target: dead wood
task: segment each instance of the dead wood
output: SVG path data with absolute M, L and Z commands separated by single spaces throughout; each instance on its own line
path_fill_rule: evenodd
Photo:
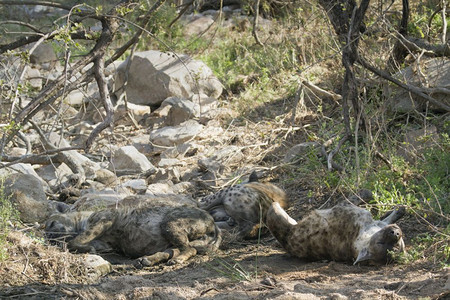
M 446 105 L 447 104 L 441 102 L 426 94 L 426 92 L 431 92 L 433 89 L 424 89 L 404 83 L 390 75 L 388 72 L 381 70 L 373 66 L 366 60 L 360 56 L 358 58 L 358 63 L 362 65 L 365 68 L 384 79 L 385 79 L 414 94 L 426 100 L 447 112 L 450 112 L 450 106 Z M 449 92 L 441 89 L 436 89 L 435 91 L 442 92 Z

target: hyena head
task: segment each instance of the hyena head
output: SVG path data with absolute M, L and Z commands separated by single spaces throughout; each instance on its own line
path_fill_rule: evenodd
M 354 264 L 364 261 L 369 261 L 373 263 L 380 264 L 390 263 L 393 259 L 392 254 L 404 252 L 405 246 L 402 236 L 402 231 L 398 225 L 394 224 L 391 224 L 386 226 L 377 232 L 371 237 L 370 242 L 368 247 L 361 250 Z
M 70 213 L 61 213 L 55 214 L 49 217 L 45 224 L 44 231 L 45 229 L 45 234 L 48 240 L 55 242 L 69 241 L 75 237 L 80 233 L 85 230 L 87 224 L 87 220 L 91 212 L 72 212 Z

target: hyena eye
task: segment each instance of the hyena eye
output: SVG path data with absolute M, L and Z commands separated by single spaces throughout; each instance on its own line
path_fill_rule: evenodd
M 55 225 L 56 221 L 51 221 L 50 225 L 49 223 L 47 227 L 48 228 L 53 228 Z

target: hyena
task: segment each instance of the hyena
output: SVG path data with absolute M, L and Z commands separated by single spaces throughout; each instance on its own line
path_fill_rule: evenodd
M 115 251 L 131 258 L 137 258 L 145 267 L 166 261 L 170 264 L 180 263 L 199 253 L 205 252 L 209 250 L 214 251 L 219 247 L 221 240 L 221 234 L 211 215 L 195 206 L 174 204 L 169 201 L 152 201 L 140 207 L 134 207 L 108 208 L 94 212 L 74 212 L 52 215 L 44 226 L 48 239 L 57 239 L 66 236 L 67 246 L 70 251 L 83 253 L 87 252 L 98 253 L 109 251 Z
M 212 215 L 220 228 L 229 230 L 237 228 L 239 238 L 256 238 L 260 232 L 261 225 L 264 225 L 267 211 L 273 202 L 277 202 L 282 207 L 286 207 L 287 202 L 285 192 L 273 184 L 257 182 L 253 174 L 250 182 L 236 185 L 224 189 L 214 194 L 205 197 L 199 200 L 199 208 L 206 210 Z
M 289 254 L 302 258 L 312 260 L 328 259 L 338 261 L 343 261 L 357 263 L 365 261 L 375 263 L 388 263 L 391 259 L 391 251 L 404 251 L 404 243 L 401 228 L 394 223 L 405 214 L 405 208 L 401 207 L 395 210 L 383 220 L 373 220 L 369 211 L 351 204 L 339 204 L 329 209 L 315 210 L 298 222 L 291 218 L 277 203 L 273 203 L 267 214 L 266 223 L 270 231 Z

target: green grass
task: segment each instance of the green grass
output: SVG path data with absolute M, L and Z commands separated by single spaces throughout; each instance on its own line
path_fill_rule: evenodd
M 5 192 L 4 183 L 4 179 L 2 176 L 0 179 L 0 262 L 1 262 L 7 259 L 8 255 L 6 247 L 8 242 L 7 237 L 10 231 L 11 227 L 10 223 L 19 220 L 18 212 L 11 201 L 6 197 Z
M 213 266 L 212 262 L 207 264 L 211 269 L 215 271 L 221 275 L 226 277 L 234 281 L 250 281 L 257 276 L 252 272 L 248 271 L 237 261 L 229 259 L 218 258 L 214 261 L 217 262 L 218 266 Z

